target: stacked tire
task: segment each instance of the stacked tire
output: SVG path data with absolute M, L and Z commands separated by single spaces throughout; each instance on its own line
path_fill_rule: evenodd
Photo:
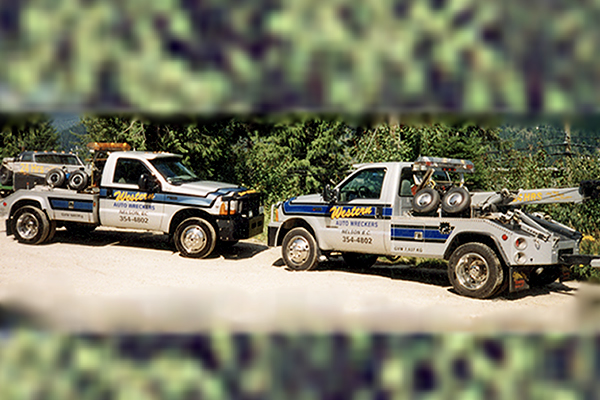
M 64 170 L 60 168 L 55 168 L 48 172 L 45 178 L 47 185 L 54 188 L 62 188 L 67 187 L 73 190 L 80 191 L 84 190 L 87 186 L 89 182 L 89 178 L 86 172 L 79 170 L 75 171 L 68 176 Z
M 468 191 L 462 187 L 451 187 L 442 197 L 438 191 L 430 187 L 425 187 L 419 191 L 413 196 L 412 203 L 413 211 L 419 215 L 428 215 L 436 212 L 441 204 L 442 211 L 450 215 L 458 215 L 462 214 L 468 210 L 471 204 L 471 197 Z

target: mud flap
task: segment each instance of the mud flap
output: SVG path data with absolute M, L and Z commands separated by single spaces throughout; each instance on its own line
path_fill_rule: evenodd
M 558 281 L 563 282 L 570 281 L 574 279 L 573 276 L 570 266 L 562 265 L 561 266 L 561 274 Z
M 529 289 L 530 288 L 529 281 L 529 277 L 533 267 L 515 267 L 513 266 L 509 268 L 509 280 L 509 292 L 516 292 Z

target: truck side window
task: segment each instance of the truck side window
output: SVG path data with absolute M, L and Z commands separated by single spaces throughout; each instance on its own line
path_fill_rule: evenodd
M 20 161 L 27 162 L 31 162 L 33 161 L 33 157 L 32 153 L 23 153 L 23 154 Z
M 400 191 L 399 195 L 402 197 L 409 197 L 413 196 L 411 189 L 414 184 L 413 172 L 411 168 L 403 168 L 401 174 L 401 178 Z
M 115 169 L 115 174 L 113 179 L 113 183 L 130 184 L 137 185 L 139 180 L 140 176 L 145 173 L 150 174 L 149 170 L 144 166 L 142 162 L 138 160 L 122 158 L 117 160 L 117 163 Z
M 381 193 L 384 177 L 386 172 L 385 168 L 375 168 L 373 169 L 367 169 L 358 173 L 341 187 L 340 188 L 340 201 L 350 201 L 356 199 L 379 199 Z

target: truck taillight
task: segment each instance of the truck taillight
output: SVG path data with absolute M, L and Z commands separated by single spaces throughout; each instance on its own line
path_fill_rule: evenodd
M 274 220 L 275 222 L 279 222 L 279 219 L 278 208 L 275 208 L 274 215 Z

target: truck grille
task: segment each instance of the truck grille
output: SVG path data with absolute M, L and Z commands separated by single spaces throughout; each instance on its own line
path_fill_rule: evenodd
M 246 195 L 241 199 L 239 200 L 240 208 L 240 214 L 247 216 L 251 215 L 254 216 L 258 216 L 260 213 L 261 200 L 261 196 L 258 192 L 253 194 Z

